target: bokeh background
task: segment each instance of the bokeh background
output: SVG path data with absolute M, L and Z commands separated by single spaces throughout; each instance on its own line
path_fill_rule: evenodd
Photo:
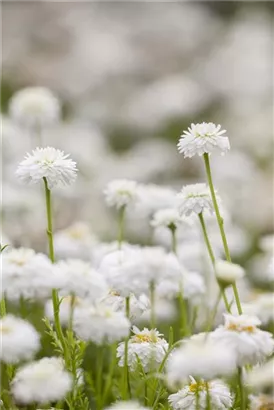
M 30 149 L 36 146 L 35 140 L 28 132 L 12 123 L 8 114 L 9 99 L 18 89 L 29 86 L 44 86 L 50 88 L 60 99 L 62 106 L 62 122 L 43 131 L 43 143 L 68 151 L 78 164 L 79 176 L 73 188 L 57 190 L 54 195 L 55 229 L 61 229 L 76 221 L 86 221 L 101 240 L 115 239 L 116 225 L 115 219 L 105 205 L 102 192 L 107 182 L 114 178 L 127 178 L 146 183 L 156 183 L 180 189 L 183 184 L 205 181 L 203 162 L 198 158 L 185 160 L 177 153 L 176 144 L 181 133 L 192 122 L 212 121 L 223 125 L 229 136 L 232 148 L 228 156 L 211 158 L 215 184 L 235 224 L 243 233 L 244 251 L 253 253 L 260 236 L 273 232 L 273 2 L 198 2 L 81 2 L 7 1 L 2 3 L 2 90 L 3 184 L 2 191 L 3 233 L 5 239 L 13 244 L 43 249 L 45 237 L 45 214 L 42 189 L 21 187 L 14 176 L 17 164 Z M 144 241 L 146 228 L 138 218 L 130 214 L 127 235 L 131 241 Z

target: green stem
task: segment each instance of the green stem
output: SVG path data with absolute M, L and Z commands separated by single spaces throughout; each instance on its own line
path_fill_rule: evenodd
M 179 297 L 180 317 L 180 338 L 185 338 L 183 337 L 189 336 L 188 321 L 188 316 L 186 300 L 184 298 L 184 294 L 183 296 L 184 290 L 183 292 L 183 287 L 182 280 L 179 285 Z
M 96 388 L 97 406 L 97 410 L 102 410 L 103 406 L 103 404 L 101 400 L 102 398 L 102 382 L 103 374 L 104 350 L 104 346 L 99 346 L 98 349 L 97 353 L 96 372 Z
M 172 251 L 175 255 L 177 252 L 177 238 L 176 231 L 177 229 L 175 225 L 171 224 L 169 227 L 170 231 L 171 231 L 172 239 Z
M 208 253 L 210 257 L 213 267 L 215 273 L 215 258 L 211 244 L 209 238 L 206 227 L 203 215 L 204 214 L 200 213 L 198 215 L 202 229 L 205 242 L 207 247 Z M 230 314 L 231 312 L 226 295 L 224 290 L 218 281 L 217 280 L 225 305 L 226 309 Z
M 206 410 L 211 410 L 211 402 L 210 391 L 209 384 L 210 383 L 206 382 Z
M 53 240 L 52 217 L 51 196 L 51 192 L 48 186 L 47 180 L 44 176 L 44 181 L 46 201 L 47 221 L 47 231 L 49 250 L 49 257 L 52 263 L 56 262 L 55 261 L 54 249 Z M 53 305 L 54 319 L 56 331 L 57 336 L 62 346 L 63 351 L 66 364 L 67 365 L 69 356 L 67 352 L 67 347 L 65 339 L 63 333 L 60 321 L 59 314 L 59 310 L 60 304 L 59 297 L 57 289 L 52 289 L 52 299 Z
M 239 367 L 238 370 L 238 383 L 240 395 L 240 409 L 242 410 L 246 410 L 246 397 L 245 390 L 242 377 L 242 368 Z
M 110 389 L 112 385 L 114 370 L 115 370 L 116 358 L 116 344 L 115 344 L 110 347 L 111 351 L 111 358 L 110 362 L 109 369 L 106 381 L 102 399 L 102 407 L 104 407 L 105 402 L 108 397 Z
M 1 317 L 4 317 L 6 314 L 6 306 L 4 293 L 3 292 L 0 304 Z
M 123 399 L 126 400 L 127 400 L 130 394 L 129 374 L 128 363 L 128 352 L 129 336 L 127 336 L 125 340 L 125 347 L 124 370 L 123 389 Z M 126 315 L 129 320 L 130 318 L 130 296 L 128 296 L 125 301 L 126 305 Z
M 155 285 L 154 281 L 151 281 L 150 286 L 150 294 L 151 312 L 151 329 L 154 329 L 156 327 L 156 323 L 155 306 Z
M 226 259 L 229 262 L 231 262 L 231 257 L 224 228 L 224 221 L 220 213 L 220 212 L 214 188 L 211 172 L 209 157 L 208 153 L 203 154 L 205 165 L 207 177 L 208 182 L 211 194 L 213 204 L 221 236 Z M 234 282 L 233 289 L 233 290 L 238 311 L 239 314 L 242 314 L 242 310 L 239 296 L 237 288 L 235 283 Z
M 214 323 L 215 319 L 218 309 L 222 296 L 222 292 L 220 291 L 217 298 L 213 308 L 212 314 L 210 318 L 206 327 L 206 333 L 208 333 L 212 330 Z
M 119 223 L 118 230 L 118 249 L 120 250 L 122 247 L 122 243 L 124 239 L 124 231 L 125 213 L 126 208 L 127 207 L 123 206 L 119 209 L 119 218 L 118 225 Z

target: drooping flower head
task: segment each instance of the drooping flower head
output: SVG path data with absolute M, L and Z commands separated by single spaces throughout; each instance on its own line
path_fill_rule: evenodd
M 196 410 L 196 401 L 197 393 L 199 396 L 199 409 L 204 410 L 208 409 L 207 398 L 208 393 L 210 397 L 210 408 L 213 410 L 221 410 L 230 409 L 233 403 L 233 398 L 228 386 L 224 382 L 220 380 L 213 380 L 209 382 L 206 382 L 202 380 L 197 381 L 192 377 L 190 375 L 191 382 L 186 386 L 174 394 L 172 394 L 167 398 L 173 410 Z
M 223 155 L 230 149 L 230 145 L 228 137 L 224 135 L 226 132 L 226 130 L 221 130 L 221 125 L 217 125 L 217 126 L 213 123 L 204 123 L 192 124 L 188 129 L 188 131 L 184 131 L 184 133 L 181 137 L 178 144 L 178 149 L 180 153 L 184 154 L 184 158 L 190 157 L 190 158 L 197 154 L 197 155 L 201 156 L 205 153 L 210 153 L 218 151 Z
M 69 158 L 69 155 L 58 149 L 51 147 L 46 148 L 37 148 L 30 153 L 28 153 L 23 161 L 19 165 L 17 169 L 16 174 L 21 181 L 26 184 L 34 184 L 40 182 L 43 178 L 47 179 L 49 190 L 58 185 L 70 185 L 75 181 L 77 173 L 76 163 Z
M 115 207 L 119 209 L 135 202 L 137 198 L 137 192 L 138 186 L 136 181 L 129 180 L 125 179 L 117 179 L 109 182 L 104 192 L 107 205 L 111 207 Z
M 60 111 L 60 105 L 58 100 L 54 94 L 49 89 L 42 87 L 27 87 L 15 93 L 10 102 L 9 109 L 10 114 L 14 121 L 21 125 L 31 128 L 32 127 L 41 127 L 46 126 L 55 122 L 59 119 Z
M 213 215 L 214 209 L 213 203 L 212 201 L 209 188 L 206 184 L 202 183 L 187 185 L 182 188 L 181 192 L 177 195 L 178 201 L 178 206 L 180 215 L 186 216 L 190 216 L 192 213 L 199 214 L 206 211 Z

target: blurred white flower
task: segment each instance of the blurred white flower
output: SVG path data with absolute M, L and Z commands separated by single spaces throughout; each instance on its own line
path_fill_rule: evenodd
M 75 314 L 77 311 L 91 306 L 90 300 L 82 299 L 76 296 L 64 296 L 60 299 L 59 312 L 59 316 L 61 324 L 65 326 L 69 324 L 70 320 Z M 45 303 L 45 316 L 54 322 L 54 314 L 53 303 L 51 299 Z
M 256 396 L 249 396 L 250 401 L 250 405 L 249 409 L 252 410 L 272 410 L 274 407 L 274 396 L 266 395 L 260 394 L 262 395 Z
M 259 243 L 260 248 L 265 252 L 268 252 L 273 253 L 274 251 L 274 234 L 264 235 L 260 240 Z
M 254 316 L 242 315 L 236 316 L 225 314 L 225 325 L 219 326 L 212 334 L 212 339 L 218 342 L 221 342 L 231 349 L 233 349 L 235 354 L 238 366 L 250 365 L 254 365 L 263 361 L 269 356 L 271 355 L 274 350 L 274 340 L 271 333 L 261 330 L 256 326 L 259 326 L 261 322 L 258 318 Z
M 149 410 L 148 408 L 141 405 L 138 402 L 134 401 L 119 401 L 106 408 L 105 410 Z
M 113 343 L 120 340 L 128 335 L 130 330 L 130 321 L 125 317 L 124 313 L 115 311 L 110 307 L 100 303 L 95 306 L 81 309 L 75 311 L 73 325 L 73 329 L 78 337 L 86 341 L 92 341 L 96 344 L 100 345 L 106 343 Z
M 225 286 L 226 286 L 230 285 L 243 278 L 245 274 L 244 270 L 240 265 L 228 262 L 229 261 L 221 260 L 217 260 L 215 263 L 215 269 L 216 275 L 219 281 Z
M 198 393 L 199 399 L 199 410 L 205 410 L 208 408 L 207 399 L 207 395 L 211 396 L 210 397 L 210 408 L 213 410 L 221 410 L 230 409 L 233 403 L 233 398 L 229 388 L 222 380 L 213 380 L 209 382 L 206 382 L 202 380 L 197 381 L 192 377 L 190 375 L 191 382 L 176 393 L 169 396 L 168 400 L 171 406 L 175 410 L 194 410 L 197 408 L 196 403 Z
M 186 224 L 190 224 L 191 222 L 190 218 L 185 218 L 182 216 L 180 216 L 178 210 L 175 208 L 166 208 L 156 212 L 153 216 L 153 218 L 151 221 L 151 225 L 155 228 L 159 227 L 176 228 L 181 224 L 186 223 Z
M 107 205 L 111 207 L 115 207 L 118 209 L 129 205 L 135 203 L 138 197 L 138 186 L 135 181 L 123 179 L 115 180 L 109 182 L 104 192 Z
M 184 133 L 181 137 L 178 144 L 178 148 L 179 152 L 184 154 L 184 157 L 192 157 L 197 154 L 200 156 L 206 153 L 211 153 L 216 151 L 220 151 L 223 154 L 227 152 L 230 148 L 229 138 L 225 136 L 226 130 L 221 130 L 221 125 L 217 125 L 217 126 L 213 123 L 204 123 L 192 124 L 188 129 L 188 131 L 184 131 Z
M 180 215 L 189 216 L 193 213 L 198 214 L 206 211 L 212 214 L 214 211 L 213 205 L 209 188 L 206 184 L 202 183 L 197 183 L 199 184 L 195 184 L 184 186 L 178 196 L 177 194 L 179 211 Z
M 2 258 L 2 290 L 8 299 L 14 301 L 18 301 L 22 295 L 25 299 L 44 300 L 50 297 L 52 289 L 62 287 L 64 284 L 64 276 L 61 274 L 56 275 L 56 266 L 52 264 L 48 257 L 40 253 L 35 253 L 34 250 L 26 248 L 10 249 L 3 253 Z
M 139 197 L 138 203 L 136 205 L 136 210 L 137 214 L 144 215 L 142 216 L 152 217 L 153 214 L 159 210 L 173 207 L 176 202 L 176 191 L 170 188 L 171 187 L 162 186 L 154 184 L 140 184 L 138 193 Z
M 208 339 L 204 336 L 201 338 L 197 338 L 187 341 L 180 347 L 173 351 L 169 358 L 167 366 L 167 379 L 168 383 L 171 387 L 179 384 L 186 383 L 190 375 L 207 380 L 207 381 L 220 376 L 227 376 L 233 374 L 236 369 L 236 359 L 234 351 L 222 343 L 217 343 L 211 340 L 210 333 Z
M 134 335 L 129 339 L 128 348 L 128 365 L 131 371 L 135 370 L 138 364 L 138 358 L 142 365 L 144 372 L 149 372 L 153 368 L 154 370 L 158 368 L 162 362 L 167 352 L 168 348 L 168 344 L 165 339 L 161 337 L 162 335 L 155 329 L 150 330 L 145 328 L 141 331 L 135 326 L 133 326 L 133 331 Z M 117 349 L 117 356 L 120 360 L 119 361 L 119 366 L 124 366 L 125 344 L 124 342 L 121 342 Z
M 175 305 L 174 300 L 170 300 L 163 298 L 158 297 L 157 293 L 156 296 L 154 303 L 154 312 L 156 323 L 160 324 L 173 322 L 174 319 L 176 319 L 178 313 Z M 148 304 L 141 317 L 137 320 L 134 322 L 141 323 L 150 323 L 151 317 L 151 304 L 150 299 L 147 298 Z
M 137 297 L 132 293 L 130 296 L 130 321 L 138 321 L 142 315 L 148 308 L 150 302 L 148 298 L 145 294 L 141 294 L 141 295 Z M 120 295 L 117 291 L 110 290 L 107 295 L 102 298 L 101 301 L 103 303 L 107 306 L 109 306 L 116 311 L 125 312 L 126 307 L 125 298 Z
M 249 386 L 257 391 L 261 391 L 261 390 L 269 388 L 273 388 L 273 384 L 274 364 L 274 360 L 272 357 L 270 360 L 263 364 L 259 366 L 257 366 L 247 375 L 246 382 Z
M 32 362 L 21 367 L 17 370 L 14 378 L 12 381 L 11 387 L 12 393 L 16 402 L 22 404 L 39 403 L 44 404 L 57 401 L 63 399 L 72 387 L 72 376 L 65 370 L 61 359 L 54 357 L 50 358 L 46 357 L 38 361 Z
M 9 314 L 0 319 L 0 331 L 1 335 L 0 342 L 1 347 L 0 350 L 0 361 L 7 363 L 17 363 L 23 360 L 27 360 L 32 359 L 35 354 L 40 348 L 40 336 L 32 325 L 28 322 Z
M 25 184 L 34 184 L 40 182 L 43 178 L 47 179 L 49 190 L 58 185 L 70 185 L 76 180 L 77 172 L 76 163 L 69 158 L 69 154 L 65 155 L 63 151 L 50 147 L 46 148 L 37 148 L 30 154 L 28 153 L 25 158 L 18 166 L 16 173 L 17 177 Z
M 92 233 L 89 228 L 87 224 L 80 222 L 76 222 L 70 226 L 65 229 L 57 231 L 54 236 L 55 253 L 58 257 L 63 258 L 78 258 L 86 260 L 90 260 L 93 246 L 96 244 L 96 237 Z
M 69 259 L 65 261 L 59 261 L 56 265 L 56 274 L 64 277 L 64 283 L 60 290 L 60 294 L 66 296 L 70 294 L 74 294 L 80 298 L 86 298 L 92 301 L 100 298 L 108 292 L 108 287 L 106 282 L 103 276 L 93 269 L 90 263 L 83 261 L 79 259 Z
M 29 87 L 18 91 L 11 97 L 9 108 L 9 112 L 13 120 L 19 124 L 29 128 L 34 127 L 40 128 L 51 124 L 57 121 L 60 115 L 60 103 L 56 97 L 49 89 L 42 87 Z

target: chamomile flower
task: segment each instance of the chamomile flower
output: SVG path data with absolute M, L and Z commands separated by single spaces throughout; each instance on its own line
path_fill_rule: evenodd
M 25 158 L 19 165 L 16 172 L 17 177 L 25 184 L 33 184 L 41 182 L 45 177 L 47 180 L 49 189 L 51 189 L 58 185 L 70 185 L 75 181 L 77 174 L 76 162 L 69 158 L 69 155 L 58 149 L 51 147 L 45 148 L 37 148 L 25 156 Z
M 9 105 L 9 111 L 12 118 L 15 122 L 28 128 L 38 127 L 39 128 L 49 125 L 57 121 L 60 115 L 60 103 L 56 97 L 49 89 L 42 87 L 27 87 L 15 93 L 12 98 Z
M 217 125 L 217 126 L 213 123 L 204 123 L 193 124 L 187 129 L 189 130 L 184 132 L 180 139 L 178 144 L 178 148 L 179 152 L 183 154 L 185 158 L 189 157 L 190 158 L 196 155 L 202 156 L 205 153 L 212 153 L 218 151 L 224 154 L 230 149 L 230 145 L 228 137 L 224 135 L 226 132 L 226 130 L 221 130 L 221 125 Z
M 139 402 L 133 401 L 119 401 L 106 408 L 105 410 L 149 410 L 149 408 L 143 406 L 138 403 Z
M 199 214 L 203 212 L 213 214 L 214 208 L 209 188 L 206 184 L 202 183 L 197 183 L 199 184 L 195 184 L 184 186 L 181 191 L 177 196 L 178 200 L 178 204 L 179 214 L 183 216 L 189 216 L 192 214 Z
M 151 225 L 155 228 L 163 227 L 172 228 L 176 228 L 185 221 L 185 220 L 186 219 L 179 215 L 178 209 L 174 208 L 167 208 L 160 210 L 155 213 L 152 220 L 151 221 Z
M 210 380 L 216 377 L 231 375 L 236 369 L 236 358 L 233 350 L 222 343 L 213 342 L 209 336 L 208 340 L 204 337 L 195 338 L 187 341 L 180 347 L 174 350 L 168 361 L 167 370 L 167 380 L 169 385 L 172 386 L 180 385 L 188 380 L 188 376 L 192 375 L 200 379 Z
M 233 403 L 233 398 L 228 386 L 224 382 L 220 380 L 214 380 L 207 382 L 201 380 L 197 381 L 192 377 L 190 377 L 191 381 L 188 385 L 184 387 L 176 393 L 169 396 L 168 400 L 173 410 L 196 410 L 197 406 L 196 405 L 197 395 L 199 395 L 199 409 L 204 410 L 208 409 L 207 400 L 207 395 L 211 396 L 210 397 L 210 408 L 213 410 L 221 410 L 230 409 Z
M 141 331 L 135 326 L 133 326 L 133 331 L 134 335 L 129 339 L 128 348 L 128 365 L 131 371 L 135 370 L 138 364 L 138 360 L 141 362 L 144 372 L 149 372 L 153 368 L 154 370 L 158 368 L 162 362 L 167 352 L 168 348 L 168 344 L 166 340 L 162 338 L 162 334 L 161 334 L 155 329 L 150 330 L 145 328 Z M 117 356 L 119 359 L 119 366 L 124 366 L 125 347 L 125 343 L 121 342 L 117 349 Z
M 109 182 L 104 192 L 107 205 L 111 207 L 115 207 L 119 209 L 133 203 L 137 201 L 138 195 L 138 186 L 136 182 L 131 180 L 122 179 L 114 180 Z
M 57 401 L 63 399 L 72 387 L 72 377 L 68 372 L 64 370 L 64 366 L 61 359 L 54 357 L 50 358 L 46 357 L 38 361 L 32 362 L 18 369 L 13 380 L 12 381 L 11 388 L 13 396 L 16 402 L 25 405 L 31 403 L 35 403 L 44 404 Z
M 0 319 L 0 329 L 1 337 L 0 342 L 1 346 L 0 353 L 0 361 L 7 363 L 17 363 L 23 360 L 27 360 L 31 359 L 40 348 L 40 336 L 32 325 L 28 322 L 9 314 Z
M 271 355 L 274 349 L 274 340 L 271 334 L 258 328 L 261 322 L 258 318 L 254 316 L 242 315 L 236 316 L 225 314 L 225 324 L 217 328 L 212 334 L 213 340 L 221 342 L 234 350 L 238 367 L 239 366 L 250 365 L 254 365 L 263 361 L 269 356 Z
M 216 276 L 220 282 L 221 283 L 225 286 L 226 286 L 230 285 L 234 283 L 238 280 L 243 278 L 245 274 L 245 272 L 243 268 L 239 265 L 222 260 L 217 260 L 215 263 L 215 268 Z
M 92 341 L 96 344 L 100 345 L 106 343 L 113 343 L 120 340 L 128 335 L 130 330 L 130 321 L 126 318 L 124 313 L 115 311 L 108 306 L 106 306 L 101 303 L 95 306 L 81 309 L 75 311 L 73 326 L 75 332 L 79 338 L 88 341 Z

